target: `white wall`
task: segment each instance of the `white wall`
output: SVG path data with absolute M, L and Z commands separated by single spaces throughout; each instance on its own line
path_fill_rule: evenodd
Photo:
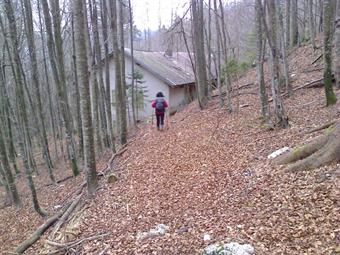
M 144 110 L 139 111 L 138 115 L 140 119 L 142 119 L 151 115 L 154 113 L 154 109 L 151 106 L 151 101 L 155 98 L 157 93 L 161 91 L 164 95 L 167 101 L 169 101 L 169 86 L 149 72 L 139 66 L 135 65 L 135 69 L 140 71 L 143 75 L 143 81 L 146 81 L 141 85 L 147 87 L 146 97 L 144 101 L 145 105 Z M 112 58 L 110 58 L 110 73 L 111 95 L 112 98 L 112 91 L 115 90 L 115 66 L 114 62 Z M 127 77 L 131 76 L 131 60 L 128 56 L 125 59 L 125 71 Z M 126 78 L 126 83 L 131 83 L 131 78 Z M 112 109 L 113 116 L 115 119 L 115 108 Z
M 170 90 L 170 100 L 169 98 L 170 104 L 170 108 L 173 109 L 177 109 L 179 105 L 185 104 L 186 100 L 185 95 L 185 87 L 171 87 Z

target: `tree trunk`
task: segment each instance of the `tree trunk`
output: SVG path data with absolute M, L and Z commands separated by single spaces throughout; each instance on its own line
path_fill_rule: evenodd
M 291 29 L 290 27 L 291 33 L 290 38 L 291 42 L 290 46 L 292 47 L 296 46 L 299 42 L 298 22 L 298 5 L 297 0 L 291 0 L 291 25 L 290 23 Z M 270 0 L 269 2 L 271 2 Z
M 219 17 L 217 16 L 218 10 L 216 0 L 214 0 L 215 21 L 216 32 L 217 38 L 216 42 L 217 44 L 217 50 L 216 55 L 217 61 L 217 86 L 219 93 L 220 103 L 220 107 L 221 109 L 224 105 L 224 102 L 221 84 L 221 58 L 220 45 L 221 43 L 220 32 Z
M 309 143 L 300 147 L 298 147 L 287 154 L 282 155 L 275 159 L 275 162 L 279 164 L 290 164 L 287 169 L 290 171 L 311 170 L 328 164 L 334 161 L 339 162 L 340 158 L 340 122 L 338 122 L 333 129 L 326 134 L 316 138 Z
M 284 74 L 286 91 L 289 97 L 290 96 L 293 94 L 293 90 L 290 82 L 289 75 L 289 67 L 288 63 L 286 46 L 284 42 L 284 34 L 285 34 L 283 22 L 283 17 L 281 8 L 279 0 L 276 0 L 277 8 L 277 19 L 279 24 L 278 27 L 279 40 L 279 44 L 281 47 L 281 51 L 283 63 Z
M 198 82 L 198 99 L 201 110 L 205 108 L 207 104 L 207 99 L 205 91 L 206 91 L 206 85 L 207 81 L 205 57 L 204 44 L 203 21 L 203 0 L 191 0 L 191 4 L 193 19 L 193 33 L 194 39 L 193 37 L 195 47 L 194 47 L 196 62 L 195 60 Z
M 121 145 L 123 145 L 127 143 L 127 122 L 126 95 L 125 64 L 125 60 L 124 39 L 124 30 L 123 25 L 124 27 L 123 18 L 123 4 L 120 0 L 118 3 L 119 9 L 118 18 L 119 16 L 119 32 L 120 46 L 120 50 L 121 74 L 121 90 L 122 94 L 120 100 L 121 115 L 120 120 L 121 118 L 120 135 L 120 141 Z
M 276 6 L 275 1 L 267 1 L 268 13 L 268 21 L 270 25 L 270 30 L 266 29 L 268 41 L 271 49 L 270 51 L 271 55 L 271 62 L 272 62 L 270 66 L 271 80 L 272 95 L 273 99 L 275 115 L 276 115 L 278 127 L 279 126 L 283 128 L 288 128 L 288 120 L 284 113 L 284 110 L 281 95 L 279 88 L 280 75 L 279 68 L 279 60 L 277 42 L 277 25 Z
M 112 38 L 113 46 L 113 52 L 115 64 L 115 83 L 116 115 L 116 119 L 117 127 L 120 139 L 120 143 L 122 144 L 126 143 L 126 105 L 122 105 L 125 104 L 124 94 L 123 90 L 125 89 L 125 77 L 121 76 L 126 73 L 122 71 L 123 67 L 122 62 L 125 59 L 122 59 L 122 54 L 124 54 L 119 46 L 119 33 L 118 26 L 119 28 L 118 19 L 117 4 L 116 0 L 110 1 L 111 19 Z M 125 123 L 123 122 L 125 117 Z
M 18 119 L 20 120 L 19 124 L 21 133 L 21 152 L 25 169 L 29 187 L 31 191 L 34 209 L 42 216 L 46 216 L 46 212 L 40 207 L 37 196 L 35 187 L 31 173 L 32 173 L 30 168 L 29 161 L 28 149 L 30 149 L 30 136 L 29 132 L 28 119 L 26 109 L 27 109 L 24 94 L 22 74 L 22 67 L 21 60 L 19 55 L 18 38 L 17 30 L 12 4 L 10 0 L 5 0 L 5 9 L 7 17 L 9 24 L 10 37 L 12 48 L 13 59 L 15 64 L 16 71 L 15 76 L 16 77 L 15 82 L 15 92 L 18 104 Z M 2 28 L 4 26 L 1 24 Z
M 48 141 L 47 138 L 46 128 L 42 110 L 42 106 L 40 89 L 39 78 L 38 66 L 36 53 L 36 49 L 34 35 L 33 26 L 32 9 L 30 0 L 24 0 L 26 25 L 26 32 L 30 59 L 32 70 L 31 74 L 34 91 L 36 98 L 37 119 L 39 123 L 37 123 L 42 146 L 43 148 L 43 157 L 45 161 L 48 168 L 49 176 L 52 182 L 55 183 L 55 178 L 53 172 L 53 166 L 50 154 Z
M 115 137 L 113 131 L 112 113 L 111 96 L 110 78 L 109 61 L 109 52 L 108 31 L 107 23 L 108 21 L 108 11 L 107 4 L 106 0 L 101 0 L 101 18 L 103 41 L 105 56 L 105 76 L 106 94 L 105 92 L 106 98 L 106 107 L 108 126 L 108 130 L 110 137 L 110 142 L 111 148 L 115 153 Z
M 310 37 L 312 45 L 314 50 L 316 49 L 315 38 L 315 27 L 313 15 L 313 0 L 308 0 L 308 11 L 309 25 Z
M 73 65 L 74 85 L 74 99 L 76 111 L 77 127 L 78 134 L 79 140 L 79 153 L 78 153 L 80 157 L 83 157 L 84 153 L 84 147 L 83 134 L 82 125 L 80 101 L 80 92 L 78 78 L 77 70 L 76 57 L 75 34 L 74 36 L 74 18 L 72 15 L 71 27 L 72 25 L 72 53 L 73 51 L 72 60 Z
M 41 0 L 45 20 L 45 24 L 47 33 L 47 42 L 50 62 L 51 64 L 53 77 L 57 88 L 61 111 L 62 116 L 65 127 L 65 132 L 67 145 L 68 155 L 71 162 L 71 166 L 74 176 L 79 175 L 79 171 L 77 163 L 76 153 L 73 135 L 73 127 L 69 104 L 66 89 L 66 77 L 65 73 L 64 64 L 62 42 L 60 27 L 60 17 L 59 0 L 51 1 L 52 5 L 50 6 L 52 7 L 54 30 L 54 35 L 52 32 L 52 23 L 49 11 L 49 8 L 47 0 Z
M 332 18 L 331 1 L 329 0 L 324 0 L 324 6 L 323 4 L 324 14 L 324 24 L 323 29 L 324 33 L 323 37 L 324 43 L 324 81 L 325 85 L 326 105 L 329 106 L 334 104 L 338 101 L 332 87 L 332 26 Z
M 58 159 L 57 141 L 56 136 L 55 121 L 53 111 L 52 91 L 50 86 L 50 82 L 48 72 L 46 56 L 45 45 L 45 35 L 43 31 L 43 27 L 41 13 L 40 1 L 37 1 L 38 14 L 39 20 L 39 24 L 41 40 L 44 68 L 45 78 L 45 82 L 47 90 L 48 104 L 49 113 L 50 117 L 51 127 L 53 135 L 56 159 Z
M 94 50 L 94 54 L 96 59 L 96 63 L 97 75 L 99 82 L 99 91 L 98 89 L 99 95 L 99 104 L 100 122 L 100 126 L 102 131 L 102 135 L 103 143 L 106 148 L 110 148 L 110 140 L 108 132 L 107 123 L 106 109 L 105 94 L 105 88 L 103 76 L 103 71 L 102 66 L 100 63 L 102 59 L 101 50 L 101 46 L 99 38 L 98 23 L 98 13 L 96 1 L 97 0 L 93 1 L 92 10 L 92 18 L 91 16 L 93 33 Z
M 72 9 L 74 17 L 75 33 L 76 52 L 76 56 L 78 71 L 78 78 L 80 86 L 81 95 L 81 108 L 82 122 L 84 141 L 84 163 L 86 171 L 88 192 L 90 196 L 94 195 L 98 185 L 96 168 L 93 133 L 91 116 L 90 101 L 89 83 L 88 70 L 88 64 L 86 48 L 85 35 L 86 35 L 85 26 L 84 4 L 82 0 L 74 0 L 73 2 Z
M 6 181 L 5 185 L 7 185 L 10 196 L 12 201 L 18 209 L 20 209 L 22 205 L 17 190 L 13 176 L 10 167 L 8 160 L 6 148 L 2 129 L 3 130 L 4 126 L 0 124 L 0 159 L 2 168 L 3 168 L 5 180 Z M 2 82 L 4 80 L 2 79 L 1 78 L 0 89 L 1 90 L 2 90 L 1 86 L 2 87 L 6 85 Z M 0 94 L 0 95 L 0 104 L 3 100 L 4 102 L 3 93 Z M 1 103 L 0 106 L 4 106 Z
M 225 22 L 223 5 L 221 0 L 219 0 L 219 5 L 221 16 L 221 24 L 222 36 L 223 40 L 222 41 L 224 46 L 222 46 L 224 59 L 223 58 L 223 63 L 226 67 L 228 65 L 228 61 L 227 40 Z M 226 85 L 227 104 L 228 110 L 231 113 L 233 111 L 232 106 L 231 94 L 232 88 L 230 73 L 228 71 L 226 72 L 225 73 L 225 77 L 224 81 Z M 230 43 L 230 37 L 229 39 L 229 45 Z
M 335 59 L 335 73 L 336 85 L 337 89 L 340 89 L 340 0 L 337 0 L 336 8 L 335 25 Z
M 135 71 L 134 54 L 133 34 L 133 16 L 131 4 L 131 0 L 129 0 L 129 15 L 130 21 L 129 26 L 130 24 L 130 41 L 131 59 L 131 102 L 132 112 L 133 124 L 136 125 L 137 123 L 136 119 L 136 115 L 135 102 L 136 102 L 135 98 L 134 75 Z
M 256 18 L 256 35 L 257 57 L 257 78 L 259 86 L 261 105 L 261 112 L 265 123 L 271 126 L 270 114 L 270 110 L 268 100 L 268 96 L 266 90 L 264 78 L 263 63 L 263 51 L 262 53 L 263 47 L 263 27 L 261 13 L 261 4 L 262 6 L 261 0 L 256 0 L 255 4 Z
M 285 41 L 287 49 L 289 46 L 290 48 L 290 23 L 291 11 L 290 13 L 291 7 L 291 0 L 286 0 L 285 14 L 286 18 L 286 39 Z

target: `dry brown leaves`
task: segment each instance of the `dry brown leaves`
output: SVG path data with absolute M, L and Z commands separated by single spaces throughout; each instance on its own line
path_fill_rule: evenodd
M 308 89 L 299 91 L 291 98 L 285 100 L 286 111 L 291 123 L 291 129 L 268 131 L 261 129 L 260 120 L 259 99 L 253 95 L 242 95 L 239 103 L 251 105 L 231 115 L 218 108 L 218 99 L 211 101 L 207 110 L 199 111 L 195 102 L 168 120 L 168 130 L 159 133 L 151 124 L 144 124 L 126 153 L 115 161 L 115 170 L 120 180 L 112 186 L 101 179 L 100 188 L 95 199 L 91 201 L 81 228 L 83 233 L 79 238 L 101 233 L 109 233 L 109 237 L 84 243 L 80 250 L 81 254 L 98 254 L 104 250 L 109 254 L 196 254 L 208 244 L 203 241 L 203 235 L 207 233 L 213 237 L 210 243 L 230 239 L 248 242 L 255 246 L 257 254 L 330 254 L 337 249 L 340 241 L 339 166 L 333 165 L 310 172 L 286 173 L 283 168 L 271 164 L 267 157 L 272 152 L 285 146 L 293 147 L 319 134 L 304 135 L 306 131 L 327 121 L 337 115 L 337 106 L 330 108 L 324 108 L 324 97 L 322 89 Z M 302 70 L 315 67 L 309 64 L 316 56 L 309 47 L 301 47 L 291 54 L 291 73 L 294 73 L 293 86 L 298 86 L 321 76 L 321 71 L 306 74 Z M 140 242 L 136 241 L 137 233 L 146 231 L 160 223 L 165 224 L 171 228 L 165 235 Z M 255 71 L 251 71 L 238 82 L 242 85 L 256 80 Z

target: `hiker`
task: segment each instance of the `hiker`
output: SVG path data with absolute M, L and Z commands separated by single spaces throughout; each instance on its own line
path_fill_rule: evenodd
M 166 101 L 162 92 L 158 92 L 156 96 L 156 98 L 152 103 L 152 107 L 155 108 L 155 113 L 157 121 L 157 129 L 160 130 L 164 130 L 164 120 L 165 110 L 168 106 L 168 104 Z

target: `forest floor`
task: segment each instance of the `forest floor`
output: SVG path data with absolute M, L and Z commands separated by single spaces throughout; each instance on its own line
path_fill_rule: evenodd
M 266 156 L 285 146 L 292 148 L 320 135 L 323 131 L 307 134 L 311 129 L 339 117 L 339 104 L 326 109 L 323 88 L 298 89 L 292 97 L 284 99 L 285 111 L 289 117 L 290 129 L 265 130 L 261 124 L 258 95 L 247 92 L 257 92 L 255 84 L 243 87 L 239 100 L 240 110 L 231 114 L 219 108 L 218 96 L 210 101 L 207 109 L 200 111 L 196 101 L 167 120 L 167 130 L 160 132 L 150 123 L 142 124 L 139 130 L 130 141 L 126 152 L 115 159 L 113 170 L 119 178 L 116 183 L 108 183 L 105 177 L 100 179 L 100 187 L 95 198 L 87 201 L 87 205 L 81 210 L 82 216 L 75 238 L 80 240 L 93 235 L 108 234 L 104 237 L 82 242 L 77 248 L 77 254 L 200 254 L 203 248 L 212 243 L 229 240 L 253 244 L 257 254 L 340 254 L 340 164 L 335 164 L 311 171 L 292 173 L 272 163 Z M 3 253 L 11 250 L 42 222 L 29 206 L 30 201 L 27 197 L 23 211 L 16 212 L 10 207 L 0 210 L 0 242 Z M 290 61 L 292 84 L 297 87 L 322 77 L 321 63 L 310 64 L 319 55 L 313 52 L 310 46 L 302 46 L 291 53 Z M 83 182 L 83 177 L 78 177 L 75 181 L 71 179 L 56 187 L 44 187 L 39 192 L 40 201 L 50 212 Z M 137 241 L 138 234 L 154 228 L 158 224 L 166 224 L 169 228 L 164 235 Z M 44 254 L 46 234 L 40 241 L 25 253 L 29 254 Z M 255 71 L 251 70 L 239 79 L 239 86 L 257 81 Z M 111 155 L 106 154 L 98 165 L 100 170 Z M 206 234 L 210 234 L 211 240 L 203 241 Z M 234 106 L 238 100 L 234 98 Z

